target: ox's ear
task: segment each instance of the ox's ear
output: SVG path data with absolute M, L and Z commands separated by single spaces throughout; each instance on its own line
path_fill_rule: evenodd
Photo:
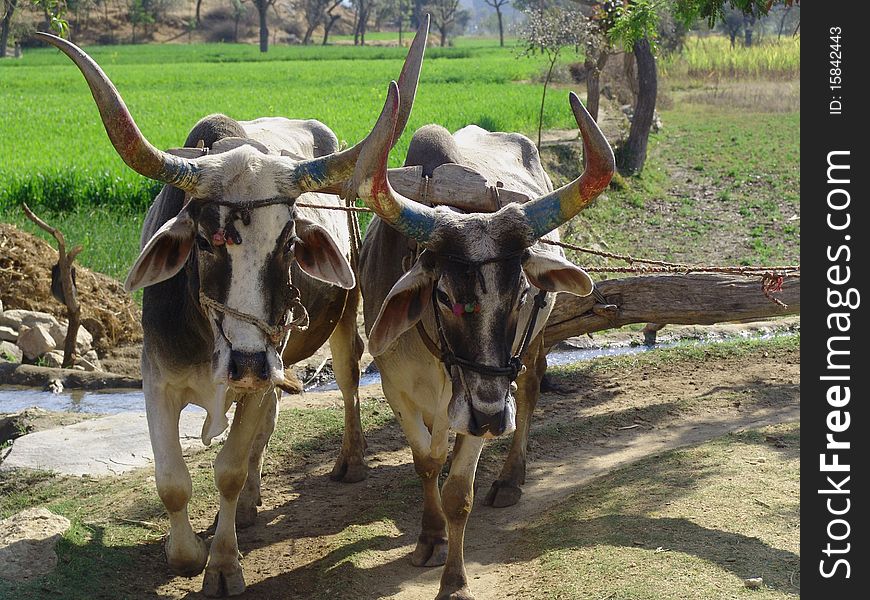
M 195 239 L 196 223 L 186 209 L 182 209 L 178 215 L 168 221 L 148 240 L 130 271 L 125 282 L 125 290 L 132 291 L 164 281 L 178 273 L 187 260 Z
M 589 275 L 583 270 L 560 256 L 532 252 L 523 264 L 523 269 L 526 275 L 534 286 L 540 289 L 552 292 L 566 292 L 580 296 L 586 296 L 591 293 L 594 285 Z
M 429 269 L 422 266 L 420 260 L 398 280 L 389 293 L 371 330 L 368 341 L 369 351 L 374 357 L 384 353 L 398 337 L 417 323 L 422 316 L 424 309 L 432 294 L 432 289 L 436 279 L 435 274 Z
M 295 258 L 301 269 L 313 278 L 347 289 L 353 289 L 356 284 L 354 274 L 346 258 L 326 229 L 312 221 L 302 218 L 295 218 L 297 240 L 295 248 Z

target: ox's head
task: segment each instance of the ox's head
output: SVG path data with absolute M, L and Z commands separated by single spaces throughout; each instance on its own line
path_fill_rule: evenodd
M 97 64 L 74 44 L 47 34 L 36 34 L 68 55 L 84 74 L 113 145 L 127 165 L 142 175 L 185 191 L 185 206 L 145 242 L 124 286 L 131 291 L 170 279 L 189 263 L 193 281 L 198 282 L 199 302 L 210 323 L 214 337 L 213 373 L 216 384 L 241 390 L 260 389 L 283 380 L 282 350 L 293 328 L 304 329 L 308 319 L 291 279 L 291 265 L 295 262 L 303 272 L 318 280 L 350 290 L 357 284 L 344 253 L 325 227 L 296 215 L 295 201 L 303 192 L 339 192 L 351 175 L 363 144 L 319 158 L 304 161 L 271 153 L 259 142 L 242 138 L 222 138 L 211 149 L 187 148 L 166 152 L 156 149 L 140 132 L 117 90 Z M 429 19 L 425 20 L 411 46 L 400 79 L 408 101 L 400 110 L 397 138 L 410 112 L 424 52 Z
M 388 294 L 369 335 L 369 350 L 376 356 L 386 350 L 398 336 L 419 322 L 427 306 L 432 305 L 442 358 L 452 377 L 453 393 L 449 408 L 450 426 L 458 432 L 493 437 L 515 429 L 515 407 L 512 392 L 519 367 L 516 355 L 531 332 L 538 290 L 588 295 L 594 286 L 586 273 L 560 256 L 534 246 L 537 240 L 577 214 L 608 185 L 614 170 L 614 155 L 602 133 L 574 93 L 570 95 L 571 106 L 583 136 L 585 169 L 579 178 L 554 192 L 521 205 L 513 203 L 494 213 L 461 214 L 444 207 L 431 208 L 410 200 L 393 190 L 387 177 L 386 164 L 392 127 L 399 105 L 399 88 L 391 83 L 386 106 L 358 160 L 353 182 L 362 198 L 387 223 L 418 242 L 425 250 L 411 269 L 403 275 Z

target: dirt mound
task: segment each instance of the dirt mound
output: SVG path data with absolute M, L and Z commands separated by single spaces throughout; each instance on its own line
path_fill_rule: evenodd
M 57 261 L 57 251 L 43 240 L 7 224 L 0 223 L 0 299 L 5 309 L 22 309 L 43 311 L 65 320 L 67 308 L 54 299 L 50 290 L 51 268 Z M 104 275 L 92 271 L 79 265 L 76 274 L 79 298 L 82 309 L 82 324 L 94 335 L 94 347 L 102 354 L 112 347 L 140 342 L 142 338 L 140 310 L 120 283 Z

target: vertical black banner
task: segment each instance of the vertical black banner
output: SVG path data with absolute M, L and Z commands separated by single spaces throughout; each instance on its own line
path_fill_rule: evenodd
M 802 6 L 801 107 L 801 193 L 802 231 L 801 258 L 803 281 L 802 330 L 801 593 L 808 598 L 865 599 L 870 591 L 870 568 L 867 551 L 870 535 L 865 525 L 870 477 L 867 466 L 870 431 L 867 406 L 870 371 L 866 314 L 870 304 L 868 282 L 870 223 L 865 207 L 870 166 L 867 162 L 867 91 L 868 32 L 859 10 L 865 4 L 858 2 L 803 2 Z

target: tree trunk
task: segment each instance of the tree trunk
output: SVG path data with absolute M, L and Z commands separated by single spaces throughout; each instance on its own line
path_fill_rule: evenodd
M 2 22 L 2 28 L 0 28 L 0 58 L 6 57 L 6 51 L 13 14 L 16 8 L 17 0 L 11 0 L 7 6 L 7 12 Z
M 643 38 L 634 44 L 633 52 L 637 62 L 638 78 L 638 95 L 628 139 L 620 151 L 619 170 L 624 175 L 636 175 L 642 172 L 646 157 L 649 133 L 653 122 L 657 96 L 657 76 L 655 59 L 648 39 Z
M 784 28 L 785 22 L 788 16 L 792 6 L 788 6 L 784 11 L 779 26 L 777 39 L 780 39 Z
M 598 121 L 600 102 L 600 76 L 602 71 L 606 65 L 609 55 L 607 52 L 603 51 L 599 54 L 597 61 L 587 57 L 585 64 L 587 71 L 587 99 L 586 106 L 588 111 L 594 120 Z
M 201 5 L 202 0 L 197 0 L 196 4 L 195 15 L 195 21 L 197 26 L 199 26 L 201 21 L 200 13 Z
M 503 16 L 499 6 L 496 6 L 497 17 L 498 21 L 499 33 L 500 47 L 504 46 Z
M 365 37 L 369 12 L 370 9 L 367 7 L 360 10 L 360 16 L 358 24 L 359 38 L 359 45 L 364 46 L 365 44 Z
M 233 41 L 234 43 L 238 43 L 238 32 L 241 15 L 237 13 L 234 18 L 234 28 Z
M 324 22 L 324 31 L 322 43 L 323 46 L 327 45 L 328 37 L 331 29 L 341 16 L 338 15 L 330 15 L 328 20 Z
M 541 146 L 542 130 L 542 126 L 546 95 L 547 89 L 550 82 L 555 65 L 558 59 L 558 50 L 552 57 L 546 77 L 543 90 L 540 110 L 537 143 L 537 147 L 540 152 Z
M 259 12 L 259 44 L 261 53 L 265 53 L 268 51 L 269 43 L 269 32 L 267 22 L 267 12 L 268 6 L 265 0 L 260 0 L 257 4 L 258 14 Z
M 447 42 L 447 29 L 446 24 L 444 27 L 440 26 L 438 27 L 440 36 L 440 45 L 441 47 L 445 47 Z
M 597 282 L 596 286 L 609 303 L 617 307 L 611 311 L 592 296 L 581 297 L 568 294 L 559 294 L 544 329 L 545 346 L 551 346 L 561 340 L 598 331 L 617 328 L 630 323 L 683 324 L 707 325 L 729 321 L 749 321 L 800 313 L 800 277 L 786 277 L 781 291 L 774 294 L 786 307 L 776 304 L 765 296 L 757 279 L 719 274 L 688 274 L 635 276 Z
M 312 24 L 314 25 L 309 24 L 303 36 L 302 45 L 308 45 L 311 43 L 311 39 L 314 31 L 318 23 Z
M 753 42 L 753 29 L 755 21 L 755 17 L 752 15 L 744 15 L 744 41 L 745 47 L 751 47 Z

